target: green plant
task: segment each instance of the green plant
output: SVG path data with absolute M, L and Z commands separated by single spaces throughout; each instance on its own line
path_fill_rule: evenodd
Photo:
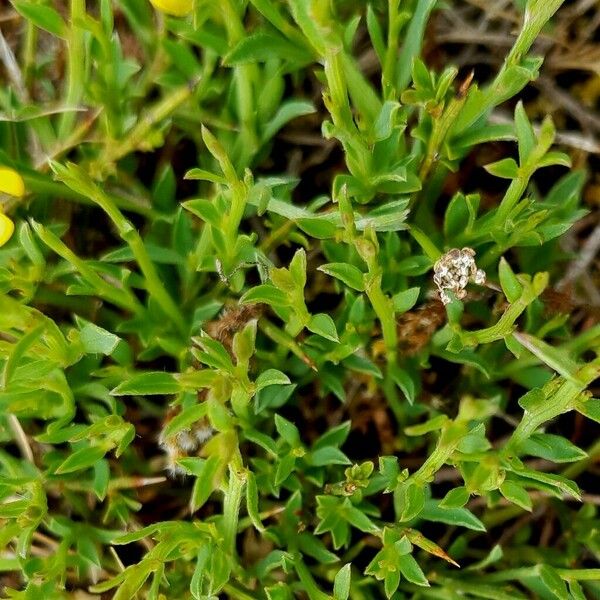
M 552 313 L 550 287 L 566 261 L 557 239 L 587 212 L 579 204 L 585 176 L 570 167 L 569 156 L 553 149 L 556 130 L 548 117 L 536 132 L 520 102 L 509 125 L 490 123 L 491 110 L 519 93 L 537 74 L 543 60 L 529 54 L 534 41 L 562 4 L 561 0 L 528 0 L 513 48 L 493 80 L 481 86 L 449 66 L 440 73 L 426 65 L 420 53 L 434 0 L 373 2 L 305 0 L 195 0 L 188 16 L 188 3 L 153 2 L 171 17 L 138 0 L 70 1 L 67 15 L 45 0 L 10 0 L 20 27 L 15 49 L 2 38 L 2 58 L 10 85 L 0 89 L 0 171 L 22 176 L 26 193 L 15 193 L 14 180 L 0 187 L 4 209 L 16 223 L 16 232 L 0 252 L 0 441 L 0 569 L 4 596 L 25 599 L 73 597 L 80 588 L 115 598 L 235 598 L 366 600 L 380 598 L 586 598 L 600 594 L 598 514 L 579 486 L 589 487 L 600 445 L 584 436 L 581 449 L 566 434 L 575 414 L 600 423 L 600 402 L 588 391 L 600 373 L 600 325 L 577 326 L 563 310 Z M 295 172 L 277 134 L 295 119 L 321 127 L 322 137 L 343 151 L 344 165 L 325 165 L 327 194 Z M 499 203 L 458 188 L 449 195 L 443 186 L 468 156 L 491 142 L 503 142 L 506 157 L 485 166 L 490 175 L 508 181 Z M 433 284 L 433 270 L 457 257 L 452 248 L 468 248 L 479 269 L 474 284 L 443 285 L 445 309 Z M 363 449 L 353 414 L 357 394 L 367 399 L 381 426 L 393 430 L 388 446 L 374 433 L 376 450 Z M 359 43 L 373 48 L 381 77 L 369 79 L 362 71 L 355 50 Z M 550 514 L 554 549 L 538 543 L 540 514 Z M 551 188 L 541 193 L 535 185 L 538 170 L 557 166 Z M 306 98 L 316 85 L 323 97 Z M 53 69 L 64 59 L 64 78 Z

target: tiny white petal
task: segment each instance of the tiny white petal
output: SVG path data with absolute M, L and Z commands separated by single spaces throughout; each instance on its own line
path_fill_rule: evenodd
M 477 269 L 473 278 L 475 283 L 479 285 L 483 285 L 485 283 L 486 279 L 486 272 L 481 269 Z

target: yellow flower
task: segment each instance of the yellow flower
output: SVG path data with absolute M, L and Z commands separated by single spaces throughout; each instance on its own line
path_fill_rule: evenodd
M 4 214 L 0 212 L 0 247 L 7 243 L 12 236 L 14 229 L 14 224 L 11 219 Z
M 0 166 L 0 192 L 20 198 L 25 194 L 25 186 L 22 178 L 17 171 L 8 167 Z
M 165 13 L 180 17 L 185 16 L 192 11 L 194 0 L 149 0 L 155 8 Z
M 0 166 L 0 192 L 18 198 L 22 197 L 25 193 L 25 185 L 23 180 L 19 173 L 13 169 L 8 167 Z M 0 211 L 0 247 L 7 243 L 13 234 L 14 230 L 14 224 L 11 219 Z

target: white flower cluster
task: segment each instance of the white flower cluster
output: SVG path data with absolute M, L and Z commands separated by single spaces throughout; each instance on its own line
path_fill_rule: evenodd
M 438 289 L 440 298 L 443 304 L 447 304 L 452 300 L 447 291 L 453 292 L 458 299 L 463 299 L 466 295 L 466 287 L 469 281 L 479 285 L 484 285 L 486 278 L 486 274 L 482 269 L 478 269 L 475 262 L 475 251 L 467 247 L 462 249 L 452 249 L 443 255 L 434 265 L 434 281 Z

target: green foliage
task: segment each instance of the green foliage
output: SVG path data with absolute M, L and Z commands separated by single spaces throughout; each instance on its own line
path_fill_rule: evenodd
M 67 15 L 45 1 L 12 0 L 19 24 L 17 57 L 2 39 L 10 86 L 0 88 L 0 162 L 22 174 L 28 194 L 20 201 L 0 200 L 18 226 L 15 236 L 0 252 L 0 585 L 7 598 L 74 598 L 77 590 L 129 598 L 371 600 L 379 598 L 585 598 L 599 595 L 600 522 L 585 474 L 600 452 L 597 441 L 569 439 L 573 423 L 600 422 L 600 401 L 587 390 L 600 375 L 600 327 L 579 328 L 566 314 L 550 315 L 546 292 L 565 268 L 558 238 L 586 213 L 580 205 L 584 175 L 570 169 L 570 157 L 554 149 L 555 129 L 549 116 L 536 128 L 518 102 L 511 124 L 492 124 L 492 109 L 515 96 L 536 76 L 542 60 L 528 52 L 562 1 L 527 0 L 519 34 L 500 71 L 488 84 L 458 78 L 458 69 L 431 70 L 420 55 L 429 15 L 445 8 L 433 1 L 356 2 L 311 0 L 196 0 L 188 18 L 163 16 L 142 0 L 70 1 Z M 296 177 L 279 132 L 297 119 L 342 149 L 345 163 L 323 166 L 328 186 L 325 196 L 315 182 Z M 471 247 L 489 283 L 452 296 L 445 308 L 433 295 L 432 273 L 448 249 Z M 495 205 L 479 191 L 443 191 L 449 174 L 488 142 L 502 142 L 507 156 L 484 167 L 506 191 Z M 380 79 L 363 74 L 355 48 L 368 42 L 377 57 Z M 533 524 L 546 507 L 555 548 L 540 543 Z M 365 440 L 357 398 L 366 400 L 376 449 Z M 554 182 L 544 194 L 535 186 L 541 168 Z M 324 107 L 305 91 L 318 84 Z M 65 60 L 64 78 L 56 78 L 56 65 Z

